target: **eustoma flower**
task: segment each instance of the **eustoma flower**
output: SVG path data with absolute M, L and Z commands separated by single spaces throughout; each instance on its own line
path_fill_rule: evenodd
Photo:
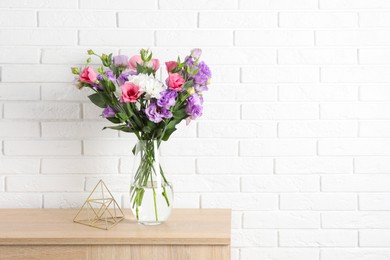
M 102 117 L 105 118 L 110 118 L 115 117 L 116 111 L 112 108 L 109 106 L 107 106 L 102 112 Z
M 159 107 L 155 102 L 151 102 L 150 104 L 144 111 L 150 121 L 157 123 L 161 122 L 164 118 L 171 118 L 172 116 L 172 111 L 171 113 L 168 109 Z
M 157 101 L 157 105 L 160 107 L 168 109 L 174 105 L 175 105 L 178 94 L 176 91 L 168 90 L 166 90 L 162 92 L 160 97 Z
M 167 81 L 167 82 L 169 89 L 177 91 L 181 91 L 182 90 L 181 88 L 182 86 L 185 82 L 184 78 L 178 73 L 169 73 L 169 75 Z
M 176 69 L 177 65 L 177 62 L 173 61 L 170 61 L 165 63 L 166 64 L 166 68 L 168 73 L 174 71 L 172 70 Z
M 203 110 L 203 105 L 202 107 L 203 102 L 203 98 L 197 94 L 195 92 L 194 94 L 189 97 L 188 96 L 187 102 L 186 111 L 192 120 L 196 119 L 201 116 L 202 116 Z
M 123 102 L 137 102 L 137 98 L 139 97 L 141 93 L 139 92 L 141 88 L 133 83 L 129 82 L 122 85 L 122 96 L 121 98 Z
M 86 83 L 94 83 L 96 81 L 97 77 L 96 73 L 95 72 L 91 67 L 88 66 L 84 68 L 80 75 L 79 80 Z
M 118 56 L 114 56 L 113 59 L 114 66 L 119 67 L 126 68 L 128 64 L 128 57 L 125 55 L 116 55 Z

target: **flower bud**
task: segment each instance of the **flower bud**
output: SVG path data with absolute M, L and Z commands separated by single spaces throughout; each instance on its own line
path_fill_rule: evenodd
M 73 67 L 71 68 L 72 74 L 77 75 L 81 74 L 80 73 L 79 69 L 75 67 Z
M 93 55 L 94 54 L 93 49 L 92 51 L 91 49 L 87 51 L 89 55 Z
M 191 87 L 187 89 L 187 93 L 191 95 L 192 95 L 196 92 L 195 91 L 194 87 Z

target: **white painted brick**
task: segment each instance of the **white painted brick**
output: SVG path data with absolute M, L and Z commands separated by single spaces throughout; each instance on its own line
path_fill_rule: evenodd
M 386 260 L 390 259 L 390 250 L 386 249 L 368 249 L 355 248 L 351 249 L 327 249 L 321 250 L 321 260 L 357 260 L 355 259 L 364 260 Z
M 84 155 L 109 156 L 123 156 L 132 154 L 132 150 L 136 142 L 135 138 L 131 139 L 122 140 L 114 139 L 83 140 L 84 148 Z
M 247 176 L 241 178 L 241 191 L 244 192 L 304 192 L 319 191 L 320 182 L 319 180 L 319 176 L 302 176 L 298 175 L 294 176 L 287 176 L 278 175 L 274 176 Z
M 376 210 L 380 211 L 385 210 L 390 210 L 390 194 L 388 193 L 376 193 L 372 194 L 359 194 L 359 209 L 362 210 L 370 210 L 374 211 Z
M 103 109 L 98 107 L 95 105 L 91 103 L 87 103 L 83 104 L 83 117 L 84 119 L 100 121 L 100 122 L 103 120 L 101 116 L 102 115 L 102 111 Z M 108 121 L 107 122 L 108 124 Z
M 271 174 L 273 171 L 273 160 L 270 158 L 241 157 L 215 157 L 211 158 L 203 157 L 197 159 L 197 173 L 204 174 L 239 174 L 237 175 L 246 174 Z
M 377 173 L 382 174 L 390 173 L 390 158 L 388 157 L 357 157 L 354 162 L 355 172 L 358 173 Z
M 275 10 L 306 9 L 317 9 L 318 5 L 317 1 L 313 0 L 279 0 L 267 1 L 247 0 L 241 0 L 240 3 L 240 8 L 243 9 L 247 9 L 251 10 L 255 9 L 264 10 Z
M 303 248 L 296 249 L 274 248 L 244 248 L 240 250 L 241 252 L 240 256 L 241 256 L 240 260 L 251 260 L 255 259 L 260 260 L 278 259 L 295 260 L 319 260 L 319 252 L 317 249 Z
M 89 11 L 42 11 L 38 13 L 39 25 L 41 27 L 69 27 L 73 28 L 94 27 L 104 28 L 105 27 L 116 27 L 116 16 L 115 12 Z
M 279 46 L 313 46 L 314 42 L 314 36 L 312 31 L 300 30 L 236 30 L 235 33 L 235 45 L 240 46 L 266 46 L 270 47 Z
M 388 1 L 384 0 L 372 0 L 368 1 L 362 0 L 319 0 L 321 10 L 322 9 L 379 9 L 390 8 L 390 4 Z
M 88 46 L 88 47 L 97 45 L 106 46 L 148 46 L 153 45 L 154 40 L 153 31 L 145 30 L 110 30 L 104 29 L 100 30 L 93 29 L 89 30 L 79 30 L 79 44 Z
M 317 68 L 307 67 L 244 67 L 241 71 L 242 75 L 241 76 L 242 82 L 247 83 L 303 83 L 309 83 L 318 82 L 319 78 L 319 71 Z
M 384 48 L 362 48 L 360 49 L 359 50 L 359 63 L 362 64 L 373 64 L 375 65 L 390 64 L 390 49 Z
M 80 115 L 80 107 L 78 104 L 70 103 L 8 103 L 4 105 L 4 117 L 11 119 L 78 119 Z
M 39 127 L 39 123 L 37 122 L 26 122 L 28 121 L 22 122 L 4 121 L 0 121 L 0 134 L 3 138 L 12 137 L 22 138 L 25 137 L 39 137 L 40 133 Z
M 41 173 L 48 174 L 110 174 L 118 172 L 118 164 L 119 160 L 114 158 L 94 158 L 82 157 L 80 158 L 46 158 L 42 159 Z
M 232 214 L 231 217 L 231 228 L 234 229 L 241 229 L 242 225 L 242 213 L 239 211 L 232 211 L 231 214 Z
M 175 127 L 178 129 L 173 133 L 172 138 L 196 138 L 197 134 L 197 121 L 191 122 L 188 126 L 185 121 L 183 121 Z M 121 132 L 120 131 L 120 135 L 128 135 L 127 133 Z
M 339 85 L 335 86 L 331 85 L 281 85 L 278 92 L 280 101 L 307 101 L 312 102 L 343 101 L 353 101 L 357 100 L 358 92 L 357 86 L 345 86 Z
M 333 104 L 320 104 L 320 118 L 323 119 L 367 119 L 371 120 L 376 119 L 390 119 L 390 116 L 383 111 L 388 111 L 390 108 L 390 103 L 331 103 Z
M 74 77 L 70 72 L 70 68 L 68 66 L 56 65 L 10 65 L 2 67 L 2 81 L 5 82 L 59 82 L 66 82 L 68 83 L 73 81 Z M 23 77 L 21 77 L 21 73 L 23 70 Z
M 280 209 L 287 210 L 310 210 L 314 211 L 319 210 L 323 211 L 328 210 L 357 210 L 357 196 L 353 194 L 329 194 L 319 193 L 315 194 L 311 193 L 304 194 L 280 194 Z
M 248 212 L 244 214 L 243 222 L 244 228 L 275 228 L 279 229 L 283 228 L 303 228 L 301 229 L 310 228 L 319 228 L 320 224 L 320 214 L 313 212 Z
M 328 12 L 281 12 L 279 15 L 279 21 L 280 27 L 295 28 L 341 28 L 356 27 L 357 25 L 358 17 L 356 13 L 348 12 L 336 12 L 332 13 Z
M 390 175 L 378 174 L 371 174 L 367 175 L 359 174 L 355 174 L 353 175 L 324 176 L 321 177 L 321 187 L 322 191 L 347 192 L 375 192 L 390 191 Z
M 46 208 L 80 208 L 82 207 L 84 202 L 89 195 L 89 193 L 75 192 L 71 192 L 73 193 L 45 193 L 44 196 L 44 203 L 43 207 Z M 117 197 L 116 199 L 119 204 L 120 200 L 119 201 Z M 114 193 L 114 198 L 116 194 Z M 120 195 L 119 198 L 120 199 Z
M 277 246 L 278 239 L 277 235 L 277 231 L 273 230 L 257 230 L 237 229 L 233 229 L 231 235 L 232 239 L 231 246 L 234 247 L 273 247 Z
M 36 83 L 1 83 L 0 86 L 0 100 L 10 101 L 11 100 L 39 100 L 40 98 L 40 85 Z
M 178 12 L 146 11 L 138 11 L 136 12 L 118 12 L 118 23 L 119 27 L 132 28 L 136 29 L 143 28 L 157 29 L 162 28 L 197 28 L 197 13 L 195 12 L 182 11 Z M 137 21 L 136 23 L 133 21 Z
M 390 67 L 376 67 L 360 66 L 358 67 L 338 67 L 340 68 L 333 67 L 329 67 L 321 68 L 321 81 L 327 83 L 372 83 L 370 82 L 377 83 L 385 83 L 390 81 L 390 75 L 387 73 Z
M 238 1 L 236 0 L 213 0 L 215 1 L 201 0 L 198 1 L 194 4 L 193 2 L 184 0 L 179 0 L 175 2 L 175 5 L 172 5 L 172 2 L 168 0 L 160 0 L 159 3 L 159 8 L 162 9 L 189 10 L 202 10 L 215 9 L 219 10 L 232 9 L 236 9 L 238 5 Z
M 259 140 L 246 140 L 244 141 L 240 141 L 240 155 L 243 156 L 295 156 L 316 155 L 316 145 L 314 140 Z
M 266 120 L 301 119 L 317 119 L 319 114 L 318 110 L 318 105 L 311 103 L 252 103 L 248 104 L 242 104 L 242 119 L 247 120 Z
M 37 26 L 36 18 L 35 16 L 35 12 L 31 10 L 32 11 L 24 10 L 1 10 L 0 13 L 0 27 L 33 27 Z
M 19 174 L 35 174 L 39 173 L 40 169 L 40 161 L 39 159 L 27 158 L 19 157 L 17 158 L 0 158 L 0 174 L 10 175 Z
M 199 200 L 200 202 L 199 196 L 198 194 L 182 193 L 177 193 L 175 192 L 174 196 L 174 200 L 173 207 L 176 208 L 199 208 Z
M 43 0 L 31 0 L 27 1 L 23 0 L 4 0 L 0 2 L 0 7 L 3 8 L 38 8 L 42 9 L 51 8 L 65 8 L 77 8 L 78 4 L 78 0 L 71 0 L 65 1 L 55 0 L 51 1 Z
M 18 46 L 23 45 L 42 46 L 53 45 L 73 45 L 77 44 L 77 30 L 69 30 L 39 29 L 41 30 L 33 29 L 0 29 L 0 45 L 9 45 L 13 46 L 18 45 Z
M 182 174 L 184 175 L 195 174 L 195 159 L 190 157 L 160 157 L 160 163 L 163 169 L 164 173 L 169 174 L 167 175 L 173 174 L 177 175 Z M 120 163 L 120 173 L 128 174 L 132 173 L 133 169 L 134 159 L 133 157 L 124 157 L 126 158 L 121 158 Z
M 389 247 L 390 245 L 390 231 L 388 230 L 363 230 L 359 231 L 359 246 L 364 247 Z
M 0 176 L 0 191 L 4 191 L 5 189 L 5 180 L 3 176 Z
M 251 138 L 272 137 L 276 137 L 276 123 L 272 122 L 246 122 L 234 121 L 210 122 L 204 121 L 199 123 L 199 137 L 204 137 L 208 138 L 212 137 L 219 138 Z
M 328 65 L 336 65 L 357 64 L 357 50 L 352 48 L 294 48 L 286 48 L 284 49 L 278 49 L 278 64 L 286 64 L 290 65 L 292 64 L 296 65 L 300 64 L 305 65 L 320 65 L 324 64 Z
M 215 48 L 209 48 L 205 47 L 207 48 L 202 48 L 203 52 L 202 59 L 210 65 L 216 64 L 221 65 L 241 65 L 276 64 L 277 59 L 276 56 L 276 49 L 272 48 L 254 48 L 237 47 Z M 214 87 L 215 85 L 211 86 Z
M 389 27 L 390 25 L 390 21 L 389 17 L 390 13 L 388 12 L 360 12 L 359 15 L 359 26 L 362 27 Z
M 239 83 L 239 68 L 235 67 L 225 67 L 227 66 L 221 67 L 216 67 L 216 66 L 212 68 L 212 73 L 211 84 L 216 83 L 228 83 L 230 84 L 235 82 Z M 211 87 L 212 89 L 212 84 Z
M 267 85 L 243 84 L 230 85 L 222 84 L 213 84 L 211 90 L 204 94 L 205 100 L 210 102 L 215 101 L 275 101 L 277 98 L 277 86 Z M 225 95 L 220 95 L 221 91 L 223 91 Z
M 100 176 L 92 177 L 86 177 L 85 190 L 85 191 L 89 192 L 93 192 L 92 191 L 100 180 L 103 180 L 106 185 L 109 189 L 110 191 L 121 192 L 126 192 L 126 194 L 129 194 L 130 188 L 131 179 L 131 175 L 98 175 Z M 125 198 L 128 199 L 129 197 Z
M 283 247 L 352 247 L 357 246 L 358 240 L 358 235 L 357 231 L 341 230 L 302 230 L 283 230 L 279 232 L 279 245 Z
M 86 63 L 87 58 L 91 58 L 91 64 L 96 65 L 101 65 L 101 59 L 95 56 L 89 56 L 85 47 L 78 48 L 70 47 L 57 47 L 55 48 L 46 48 L 42 49 L 41 54 L 41 60 L 43 64 L 66 64 L 71 66 L 75 66 L 77 64 L 82 64 Z M 118 49 L 114 47 L 109 47 L 103 48 L 99 47 L 95 48 L 94 46 L 93 51 L 98 54 L 107 53 L 105 54 L 113 53 L 113 55 L 118 55 Z
M 319 141 L 318 146 L 318 155 L 327 155 L 331 156 L 340 155 L 390 155 L 390 140 L 369 140 L 363 139 L 365 140 L 335 140 Z
M 38 140 L 34 141 L 26 140 L 25 141 L 19 140 L 14 141 L 4 141 L 4 151 L 5 155 L 27 155 L 31 156 L 40 155 L 45 155 L 49 156 L 56 155 L 81 155 L 81 141 L 58 141 Z
M 0 47 L 0 63 L 9 63 L 16 64 L 21 63 L 25 64 L 32 63 L 39 63 L 39 49 L 34 47 Z M 12 53 L 12 55 L 9 54 Z
M 359 123 L 359 136 L 362 137 L 390 137 L 390 121 L 364 121 Z
M 0 193 L 0 208 L 41 208 L 42 206 L 42 196 L 41 194 L 37 194 L 15 193 Z
M 342 46 L 350 45 L 354 46 L 359 45 L 385 46 L 389 45 L 390 37 L 388 37 L 390 31 L 386 30 L 326 30 L 322 31 L 316 31 L 316 45 L 324 45 L 329 46 L 333 45 Z
M 173 183 L 173 185 L 175 192 L 181 192 L 185 193 L 190 192 L 238 192 L 240 188 L 239 185 L 239 178 L 236 176 L 220 176 L 192 175 L 176 175 L 172 176 L 169 176 L 169 180 Z
M 230 208 L 233 210 L 241 210 L 245 211 L 252 210 L 276 210 L 278 207 L 278 198 L 277 194 L 239 194 L 235 193 L 229 194 L 220 193 L 222 194 L 211 193 L 209 194 L 201 194 L 201 200 L 202 208 Z
M 336 228 L 349 229 L 355 229 L 360 228 L 358 229 L 369 228 L 389 228 L 390 224 L 388 220 L 390 216 L 390 212 L 328 212 L 326 213 L 322 213 L 321 217 L 322 223 L 322 227 L 325 228 L 338 229 Z
M 275 159 L 275 173 L 280 174 L 343 174 L 352 173 L 353 167 L 352 158 L 328 157 L 319 157 L 285 158 L 281 157 Z
M 44 176 L 40 175 L 36 176 L 10 176 L 6 177 L 6 191 L 25 192 L 50 192 L 55 191 L 59 192 L 84 191 L 84 176 L 56 175 L 58 176 Z
M 157 9 L 158 2 L 153 0 L 144 0 L 141 5 L 137 0 L 117 0 L 113 2 L 114 1 L 108 0 L 83 0 L 81 1 L 80 2 L 80 8 L 89 10 L 93 9 L 110 10 L 127 10 L 125 9 L 132 10 L 132 9 L 139 10 L 139 9 L 144 10 Z
M 243 12 L 229 11 L 231 12 L 223 11 L 224 12 L 218 11 L 220 12 L 200 12 L 199 17 L 199 27 L 202 28 L 236 28 L 234 29 L 242 28 L 246 29 L 251 28 L 277 27 L 277 13 L 265 12 Z
M 196 46 L 200 47 L 207 46 L 233 46 L 233 32 L 226 30 L 161 30 L 156 32 L 156 46 L 173 46 L 177 45 L 186 46 Z M 176 39 L 173 42 L 172 39 Z
M 387 86 L 361 86 L 360 89 L 360 100 L 365 101 L 390 101 L 390 88 Z
M 322 121 L 294 121 L 278 122 L 278 136 L 281 137 L 295 138 L 293 137 L 301 138 L 314 137 L 312 138 L 335 137 L 356 137 L 358 130 L 358 126 L 357 122 L 347 121 Z
M 238 142 L 234 140 L 218 139 L 211 139 L 213 140 L 205 139 L 188 139 L 184 140 L 180 139 L 173 139 L 164 143 L 161 147 L 161 152 L 163 156 L 219 156 L 234 156 L 238 154 Z M 176 149 L 179 147 L 185 147 L 185 149 Z
M 42 122 L 42 137 L 57 138 L 61 138 L 87 139 L 97 137 L 118 137 L 118 131 L 109 129 L 101 130 L 106 126 L 113 125 L 109 122 L 104 120 L 101 122 Z
M 59 101 L 86 101 L 88 100 L 87 96 L 92 94 L 91 90 L 86 88 L 84 88 L 80 90 L 77 88 L 72 84 L 68 83 L 69 84 L 55 83 L 43 83 L 45 84 L 41 84 L 41 92 L 42 100 Z

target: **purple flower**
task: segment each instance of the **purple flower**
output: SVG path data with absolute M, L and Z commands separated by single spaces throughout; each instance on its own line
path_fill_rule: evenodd
M 108 69 L 105 73 L 109 81 L 110 80 L 113 82 L 117 81 L 116 80 L 116 78 L 113 72 L 114 71 L 109 70 Z
M 102 90 L 100 91 L 104 90 L 102 86 L 100 84 L 96 83 L 94 83 L 90 84 L 98 90 Z
M 137 72 L 129 70 L 128 71 L 124 71 L 120 76 L 119 74 L 118 81 L 120 85 L 123 85 L 127 80 L 128 82 L 128 77 L 131 75 L 137 75 Z
M 164 118 L 170 118 L 173 116 L 171 112 L 167 109 L 158 107 L 156 103 L 155 102 L 151 102 L 150 104 L 144 111 L 150 121 L 157 123 L 161 122 Z
M 105 118 L 110 118 L 115 117 L 116 111 L 112 108 L 109 106 L 107 106 L 102 112 L 102 117 Z
M 198 91 L 209 90 L 206 86 L 209 79 L 211 78 L 212 74 L 210 68 L 203 61 L 196 64 L 193 69 L 194 70 L 198 69 L 198 73 L 194 75 L 189 75 L 190 78 L 193 79 L 195 89 Z M 192 67 L 194 65 L 194 61 L 192 57 L 188 56 L 187 58 L 186 56 L 186 61 L 187 65 Z
M 191 56 L 195 59 L 199 59 L 202 53 L 202 50 L 198 48 L 194 48 L 196 49 L 192 49 L 191 52 Z
M 103 76 L 100 74 L 97 75 L 97 80 L 100 81 L 104 80 L 103 79 Z
M 116 55 L 118 56 L 114 56 L 113 59 L 114 66 L 118 67 L 122 67 L 126 68 L 128 64 L 128 57 L 125 55 Z
M 190 114 L 191 119 L 196 119 L 201 116 L 202 116 L 203 108 L 202 103 L 203 105 L 203 98 L 196 93 L 187 98 L 187 102 L 186 111 L 189 116 Z
M 178 95 L 176 91 L 172 90 L 166 90 L 160 93 L 160 97 L 157 101 L 157 105 L 160 107 L 167 109 L 168 109 L 173 106 L 176 102 L 176 99 Z

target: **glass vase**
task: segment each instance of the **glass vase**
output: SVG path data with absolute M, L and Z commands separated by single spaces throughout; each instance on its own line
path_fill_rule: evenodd
M 134 159 L 133 169 L 130 190 L 130 199 L 132 211 L 138 222 L 145 225 L 155 225 L 160 224 L 166 221 L 170 215 L 173 202 L 173 189 L 171 184 L 167 180 L 160 164 L 159 149 L 158 141 L 154 140 L 140 140 L 133 149 Z

